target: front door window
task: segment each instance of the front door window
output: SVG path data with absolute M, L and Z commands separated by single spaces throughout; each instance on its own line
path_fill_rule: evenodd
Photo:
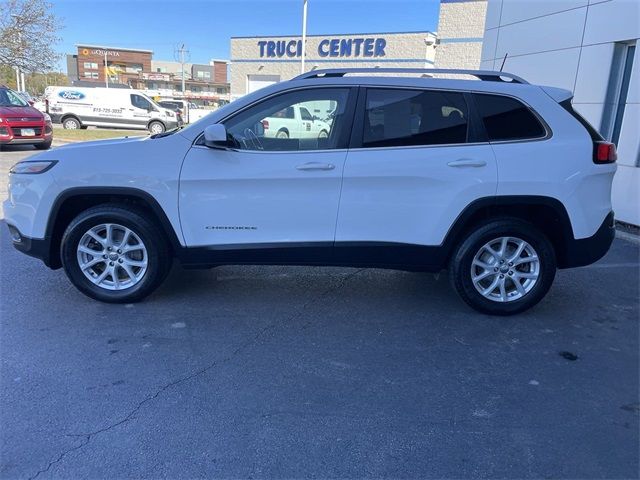
M 224 123 L 235 148 L 242 150 L 288 151 L 319 150 L 346 148 L 348 140 L 349 128 L 343 124 L 347 111 L 349 88 L 317 88 L 291 92 L 273 97 L 238 114 Z

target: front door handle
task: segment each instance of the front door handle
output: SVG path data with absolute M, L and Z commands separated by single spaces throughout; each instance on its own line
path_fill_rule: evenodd
M 335 165 L 326 163 L 314 162 L 310 162 L 299 165 L 295 168 L 302 171 L 323 170 L 333 170 L 335 167 Z
M 465 159 L 459 159 L 459 160 L 448 162 L 447 165 L 451 167 L 462 168 L 476 168 L 483 167 L 487 165 L 486 161 L 481 160 Z

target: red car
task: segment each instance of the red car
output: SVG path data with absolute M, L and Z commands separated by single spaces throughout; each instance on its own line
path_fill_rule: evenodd
M 34 108 L 17 93 L 4 86 L 0 86 L 0 150 L 5 145 L 28 144 L 34 145 L 38 150 L 45 150 L 51 147 L 53 136 L 52 124 L 49 115 Z

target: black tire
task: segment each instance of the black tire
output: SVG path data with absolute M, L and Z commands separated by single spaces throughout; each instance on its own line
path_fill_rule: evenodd
M 37 144 L 34 145 L 36 149 L 41 150 L 46 150 L 50 149 L 52 144 L 52 140 L 47 141 L 49 142 L 45 142 Z
M 290 138 L 289 132 L 285 129 L 281 129 L 277 132 L 276 137 L 277 138 L 286 139 Z
M 165 124 L 159 121 L 153 121 L 149 123 L 148 128 L 149 132 L 152 134 L 164 133 L 166 130 Z M 155 132 L 153 131 L 154 127 L 157 127 L 158 131 Z
M 78 129 L 82 128 L 82 124 L 81 124 L 80 120 L 75 117 L 67 117 L 62 119 L 62 124 L 64 129 Z M 72 124 L 76 126 L 74 128 Z
M 119 204 L 106 204 L 91 208 L 79 214 L 68 226 L 62 238 L 61 247 L 61 256 L 64 269 L 69 279 L 81 292 L 90 297 L 97 300 L 110 303 L 131 303 L 139 301 L 153 292 L 164 280 L 170 269 L 172 261 L 171 252 L 162 229 L 148 219 L 148 215 L 132 207 Z M 83 236 L 89 229 L 103 223 L 112 223 L 121 225 L 130 229 L 141 239 L 147 250 L 147 270 L 137 284 L 121 290 L 110 290 L 97 286 L 88 279 L 81 270 L 77 257 L 77 251 L 78 245 Z
M 554 249 L 547 237 L 534 226 L 521 220 L 513 218 L 504 218 L 493 221 L 470 232 L 455 250 L 450 260 L 449 269 L 449 276 L 453 287 L 464 301 L 477 311 L 488 314 L 505 316 L 520 313 L 534 306 L 546 295 L 554 280 L 556 271 L 556 258 Z M 483 246 L 492 241 L 502 237 L 514 237 L 525 241 L 534 249 L 539 260 L 540 271 L 536 282 L 527 293 L 520 298 L 504 302 L 495 301 L 485 297 L 476 288 L 472 279 L 472 263 L 475 256 Z M 515 289 L 514 279 L 508 279 L 511 290 Z M 508 277 L 509 273 L 505 272 L 504 276 Z M 516 269 L 519 267 L 510 267 Z

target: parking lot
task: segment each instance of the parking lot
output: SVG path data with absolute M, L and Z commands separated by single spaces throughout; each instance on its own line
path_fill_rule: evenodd
M 590 267 L 560 271 L 547 298 L 533 310 L 508 319 L 474 313 L 456 297 L 445 274 L 438 275 L 369 269 L 229 266 L 203 271 L 186 271 L 176 266 L 163 286 L 143 303 L 128 305 L 100 304 L 81 295 L 67 280 L 62 270 L 53 271 L 12 249 L 7 228 L 0 225 L 1 355 L 1 478 L 265 478 L 269 477 L 372 478 L 637 478 L 639 469 L 639 331 L 640 258 L 637 243 L 617 238 L 608 256 Z M 8 166 L 31 153 L 24 147 L 0 153 L 0 195 L 5 196 Z

